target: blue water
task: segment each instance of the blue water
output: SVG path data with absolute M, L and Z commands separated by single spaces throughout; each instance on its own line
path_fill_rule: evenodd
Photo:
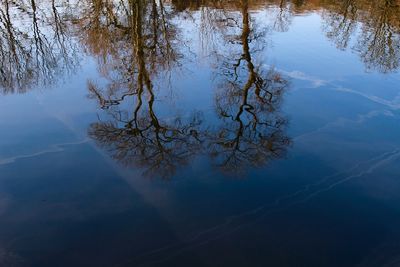
M 0 49 L 4 55 L 1 61 L 0 112 L 0 266 L 361 266 L 398 266 L 400 262 L 400 94 L 399 55 L 400 45 L 399 6 L 396 1 L 369 3 L 358 1 L 285 2 L 281 5 L 275 1 L 234 1 L 224 3 L 180 1 L 145 1 L 83 1 L 78 3 L 55 0 L 56 16 L 49 0 L 36 3 L 36 13 L 30 3 L 0 3 L 1 18 L 7 23 L 1 25 Z M 19 47 L 14 54 L 13 43 Z

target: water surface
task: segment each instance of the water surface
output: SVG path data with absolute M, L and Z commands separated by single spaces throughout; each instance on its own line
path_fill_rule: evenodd
M 0 266 L 361 266 L 398 266 L 400 262 L 400 125 L 400 4 L 396 0 L 299 1 L 247 0 L 215 1 L 146 0 L 128 1 L 1 0 L 0 6 Z

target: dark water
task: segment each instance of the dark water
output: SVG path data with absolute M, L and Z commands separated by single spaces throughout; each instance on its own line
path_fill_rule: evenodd
M 78 1 L 49 0 L 0 0 L 0 266 L 277 266 L 400 266 L 400 3 L 394 0 L 241 1 L 87 0 Z

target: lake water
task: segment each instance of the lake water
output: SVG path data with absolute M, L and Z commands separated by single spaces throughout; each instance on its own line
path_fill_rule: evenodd
M 172 266 L 342 266 L 400 266 L 400 3 L 395 0 L 362 1 L 358 0 L 275 1 L 251 0 L 210 1 L 206 0 L 15 0 L 1 0 L 0 8 L 0 266 Z

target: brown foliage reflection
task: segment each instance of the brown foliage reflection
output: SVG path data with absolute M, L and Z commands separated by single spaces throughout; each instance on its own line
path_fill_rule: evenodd
M 262 55 L 265 30 L 252 24 L 248 8 L 248 1 L 241 0 L 240 13 L 233 12 L 224 14 L 219 20 L 228 23 L 232 20 L 236 21 L 233 27 L 224 38 L 225 42 L 224 47 L 228 47 L 226 54 L 215 51 L 217 60 L 222 63 L 216 69 L 219 83 L 215 99 L 216 112 L 222 122 L 209 136 L 209 152 L 217 166 L 224 171 L 237 174 L 247 166 L 262 166 L 272 159 L 282 157 L 291 141 L 285 134 L 286 119 L 280 114 L 279 109 L 283 95 L 288 86 L 288 82 L 276 71 L 271 68 L 267 70 L 262 66 L 256 66 L 253 62 L 253 56 L 258 58 Z M 236 56 L 232 51 L 236 51 Z
M 177 118 L 161 120 L 158 116 L 155 107 L 155 92 L 152 80 L 161 71 L 169 71 L 172 66 L 178 63 L 179 56 L 175 51 L 173 37 L 177 34 L 172 26 L 166 19 L 167 15 L 163 5 L 156 5 L 154 1 L 121 1 L 120 6 L 109 7 L 105 19 L 100 17 L 92 17 L 88 24 L 89 47 L 94 54 L 100 55 L 100 65 L 109 81 L 107 87 L 101 89 L 92 82 L 88 84 L 91 97 L 96 99 L 102 108 L 106 110 L 113 120 L 105 122 L 99 122 L 92 124 L 89 130 L 89 134 L 101 146 L 107 148 L 114 158 L 127 165 L 144 167 L 145 174 L 152 175 L 157 174 L 167 178 L 173 175 L 177 167 L 185 164 L 200 149 L 200 141 L 198 135 L 198 128 L 202 122 L 200 114 L 195 114 L 188 120 Z M 101 37 L 108 36 L 103 45 L 111 43 L 112 47 L 97 47 L 100 40 L 96 40 L 99 36 L 99 26 L 101 30 Z M 107 25 L 99 25 L 101 21 L 110 21 L 109 15 L 113 18 L 113 24 L 120 27 L 110 29 Z M 123 107 L 126 102 L 130 103 L 127 108 Z M 112 49 L 119 48 L 115 55 Z M 123 5 L 125 9 L 118 9 Z
M 22 0 L 18 1 L 0 0 L 0 90 L 4 93 L 25 92 L 41 82 L 51 82 L 59 75 L 78 66 L 78 53 L 87 53 L 96 59 L 101 78 L 97 81 L 88 81 L 89 96 L 95 100 L 107 116 L 90 126 L 89 135 L 114 158 L 123 164 L 142 167 L 146 174 L 170 177 L 181 167 L 198 155 L 207 155 L 220 170 L 237 174 L 251 167 L 263 166 L 271 160 L 284 156 L 291 141 L 286 135 L 287 120 L 279 110 L 289 85 L 288 81 L 275 69 L 265 65 L 265 47 L 270 31 L 288 31 L 295 15 L 319 10 L 324 22 L 324 30 L 328 38 L 340 49 L 350 49 L 359 55 L 367 68 L 385 72 L 397 71 L 400 63 L 400 8 L 398 0 L 338 0 L 295 1 L 277 0 L 236 0 L 222 1 L 200 0 L 87 0 L 74 2 L 58 0 Z M 198 24 L 202 49 L 213 56 L 210 68 L 214 76 L 214 102 L 216 121 L 194 110 L 190 115 L 179 116 L 162 112 L 158 101 L 165 86 L 160 81 L 168 80 L 176 70 L 184 66 L 190 50 L 183 40 L 183 19 L 193 19 Z M 266 24 L 258 25 L 251 12 L 266 8 Z
M 221 66 L 215 68 L 218 87 L 215 95 L 216 111 L 221 123 L 208 125 L 201 113 L 193 112 L 191 116 L 183 118 L 178 116 L 162 119 L 157 115 L 156 101 L 158 92 L 153 81 L 162 72 L 170 71 L 173 66 L 178 66 L 183 53 L 179 53 L 179 33 L 170 22 L 162 22 L 170 26 L 155 30 L 154 25 L 160 25 L 157 16 L 152 16 L 154 6 L 151 1 L 131 1 L 125 16 L 115 16 L 128 22 L 123 35 L 119 31 L 110 33 L 106 28 L 101 33 L 111 37 L 102 44 L 123 40 L 131 45 L 124 45 L 123 41 L 114 47 L 125 48 L 116 55 L 104 54 L 99 53 L 105 77 L 108 77 L 108 85 L 101 88 L 90 81 L 89 86 L 90 94 L 109 115 L 112 119 L 104 122 L 100 121 L 91 125 L 89 135 L 110 152 L 115 159 L 127 165 L 139 166 L 143 168 L 146 174 L 171 177 L 179 167 L 184 165 L 195 156 L 201 154 L 209 155 L 221 170 L 238 173 L 250 166 L 263 166 L 268 160 L 283 156 L 290 142 L 283 132 L 287 121 L 279 115 L 279 108 L 287 83 L 276 71 L 253 65 L 252 53 L 260 50 L 249 43 L 261 45 L 264 28 L 258 32 L 251 25 L 247 1 L 240 2 L 241 11 L 228 14 L 238 21 L 242 20 L 233 31 L 240 30 L 239 37 L 221 30 L 225 41 L 239 47 L 240 54 L 234 63 L 224 60 L 219 61 Z M 163 10 L 164 5 L 155 5 L 159 13 L 164 13 L 166 18 L 174 15 Z M 176 45 L 147 45 L 155 38 L 160 38 L 157 42 Z M 227 55 L 214 51 L 219 59 L 227 59 Z M 118 54 L 129 55 L 122 64 Z M 93 53 L 97 51 L 107 51 L 108 48 L 98 49 L 92 48 Z M 207 28 L 209 20 L 201 23 Z M 95 21 L 108 21 L 108 19 L 95 19 Z M 230 42 L 230 37 L 240 41 Z M 160 60 L 164 60 L 162 64 L 156 64 Z M 122 24 L 118 19 L 114 23 Z
M 68 22 L 64 20 L 61 14 L 60 2 L 53 0 L 49 1 L 47 9 L 34 0 L 26 1 L 22 0 L 20 1 L 0 0 L 0 90 L 4 93 L 24 92 L 38 84 L 51 82 L 58 74 L 66 71 L 70 71 L 75 67 L 77 60 L 77 54 L 76 47 L 71 40 L 71 34 L 67 29 Z
M 184 17 L 191 17 L 196 12 L 201 12 L 202 23 L 207 20 L 212 21 L 210 30 L 215 32 L 229 26 L 225 23 L 216 19 L 221 13 L 238 12 L 242 9 L 242 0 L 217 1 L 205 0 L 142 0 L 138 1 L 128 0 L 107 1 L 103 0 L 68 1 L 58 0 L 0 0 L 0 89 L 2 93 L 23 93 L 37 85 L 52 82 L 59 76 L 76 68 L 79 62 L 78 55 L 83 52 L 77 48 L 76 37 L 80 38 L 83 50 L 98 56 L 103 73 L 109 73 L 115 81 L 119 80 L 120 86 L 128 87 L 136 71 L 128 64 L 137 57 L 123 52 L 133 52 L 129 48 L 134 40 L 129 40 L 134 8 L 139 8 L 144 23 L 142 40 L 147 54 L 149 72 L 153 73 L 158 72 L 160 67 L 172 67 L 166 65 L 179 62 L 180 54 L 176 52 L 176 38 L 172 38 L 179 32 L 179 27 L 171 23 L 173 16 L 180 14 Z M 350 49 L 359 55 L 367 69 L 380 71 L 384 73 L 396 71 L 400 66 L 400 4 L 398 0 L 378 0 L 374 1 L 356 0 L 315 0 L 311 1 L 301 0 L 290 1 L 286 0 L 248 0 L 247 5 L 250 12 L 268 7 L 266 21 L 273 20 L 270 29 L 286 32 L 290 27 L 293 16 L 317 10 L 321 11 L 326 35 L 340 49 Z M 230 24 L 237 23 L 231 19 Z M 209 44 L 214 41 L 208 38 Z

